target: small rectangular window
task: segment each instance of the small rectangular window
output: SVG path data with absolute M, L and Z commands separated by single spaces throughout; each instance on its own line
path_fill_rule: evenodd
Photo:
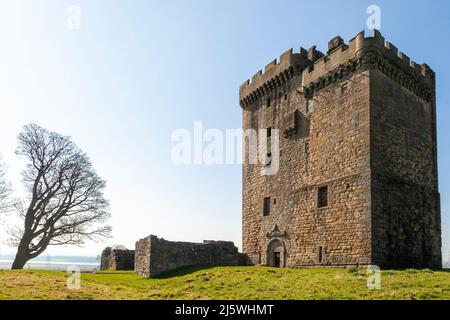
M 307 113 L 309 113 L 313 111 L 314 103 L 313 104 L 313 100 L 314 99 L 311 98 L 307 99 L 306 112 Z
M 263 216 L 268 216 L 270 213 L 270 204 L 271 200 L 270 197 L 265 197 L 263 203 Z
M 272 131 L 272 127 L 268 127 L 267 130 L 267 138 L 270 138 L 271 136 Z
M 328 206 L 328 188 L 327 186 L 323 186 L 323 187 L 318 188 L 318 198 L 317 205 L 318 203 L 318 208 L 323 208 Z
M 288 95 L 286 93 L 284 96 L 284 97 L 285 102 L 288 98 Z

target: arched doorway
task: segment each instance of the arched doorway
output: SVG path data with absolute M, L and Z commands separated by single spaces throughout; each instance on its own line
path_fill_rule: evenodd
M 275 239 L 269 243 L 267 250 L 267 264 L 268 266 L 277 267 L 284 267 L 285 259 L 284 260 L 285 254 L 284 245 L 281 240 Z

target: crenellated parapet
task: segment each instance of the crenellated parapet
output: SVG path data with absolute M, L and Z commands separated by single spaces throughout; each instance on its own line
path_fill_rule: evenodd
M 405 54 L 401 52 L 390 42 L 385 42 L 384 38 L 379 31 L 374 30 L 372 37 L 365 37 L 364 32 L 360 32 L 357 36 L 350 40 L 348 45 L 341 41 L 331 40 L 329 44 L 329 50 L 325 56 L 315 61 L 313 65 L 303 71 L 302 80 L 303 90 L 304 96 L 310 96 L 315 92 L 359 70 L 370 69 L 377 69 L 425 101 L 430 101 L 434 92 L 435 82 L 435 74 L 428 65 L 424 64 L 419 65 L 413 61 Z
M 262 97 L 268 95 L 288 81 L 295 75 L 301 76 L 301 87 L 305 96 L 311 96 L 317 91 L 348 76 L 357 71 L 368 69 L 377 69 L 425 101 L 432 101 L 435 87 L 435 73 L 428 65 L 415 63 L 405 54 L 401 52 L 390 42 L 386 42 L 380 31 L 374 30 L 373 35 L 366 38 L 364 31 L 359 33 L 346 44 L 339 36 L 330 40 L 328 44 L 328 52 L 324 55 L 313 47 L 307 51 L 301 47 L 297 54 L 291 49 L 281 55 L 279 61 L 275 60 L 266 65 L 264 72 L 260 70 L 253 77 L 242 84 L 239 91 L 240 106 L 244 108 L 249 106 Z
M 318 59 L 324 55 L 313 47 L 308 50 L 301 48 L 298 53 L 294 53 L 293 49 L 289 49 L 280 56 L 279 60 L 274 60 L 266 65 L 264 71 L 260 70 L 249 80 L 245 81 L 240 87 L 239 93 L 240 103 L 242 107 L 248 106 L 261 97 L 271 92 L 275 89 L 281 86 L 291 79 L 295 74 L 300 75 L 303 69 L 311 65 L 315 59 Z

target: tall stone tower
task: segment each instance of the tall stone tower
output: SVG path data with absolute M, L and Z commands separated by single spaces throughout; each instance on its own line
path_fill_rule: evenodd
M 317 266 L 362 266 L 372 264 L 385 268 L 423 267 L 440 268 L 442 264 L 441 245 L 440 199 L 438 189 L 436 129 L 435 74 L 427 64 L 417 65 L 375 30 L 372 37 L 366 37 L 362 31 L 347 44 L 338 36 L 329 42 L 327 54 L 323 54 L 314 47 L 294 53 L 292 49 L 283 53 L 278 61 L 274 60 L 241 86 L 239 92 L 240 104 L 243 110 L 243 129 L 256 129 L 267 133 L 267 142 L 274 138 L 273 132 L 279 131 L 279 150 L 268 150 L 267 159 L 277 158 L 277 169 L 268 175 L 263 169 L 274 165 L 273 161 L 249 163 L 249 148 L 244 148 L 243 183 L 243 250 L 255 264 L 286 267 Z

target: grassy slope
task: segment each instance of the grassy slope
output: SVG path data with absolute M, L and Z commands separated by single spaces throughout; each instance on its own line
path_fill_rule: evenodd
M 366 286 L 367 277 L 364 270 L 330 269 L 277 269 L 262 267 L 222 267 L 203 269 L 191 267 L 157 279 L 149 279 L 137 276 L 132 272 L 103 272 L 82 274 L 81 290 L 70 290 L 66 288 L 67 274 L 59 271 L 0 271 L 0 299 L 450 299 L 450 272 L 434 272 L 427 270 L 383 271 L 381 281 L 382 290 L 368 290 Z

